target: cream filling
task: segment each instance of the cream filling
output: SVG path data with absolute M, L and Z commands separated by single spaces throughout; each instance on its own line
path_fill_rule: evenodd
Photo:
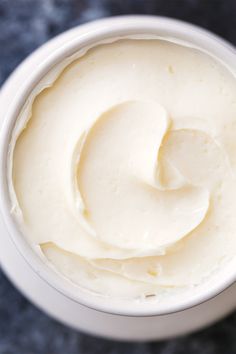
M 113 43 L 100 45 L 88 51 L 68 65 L 59 76 L 28 103 L 27 122 L 19 117 L 10 146 L 9 183 L 12 202 L 12 210 L 32 247 L 40 247 L 44 255 L 61 273 L 79 286 L 103 295 L 133 297 L 160 293 L 165 288 L 187 287 L 200 284 L 225 262 L 235 257 L 236 253 L 236 183 L 234 175 L 236 164 L 235 130 L 236 122 L 236 84 L 234 76 L 220 64 L 199 50 L 160 40 L 119 40 Z

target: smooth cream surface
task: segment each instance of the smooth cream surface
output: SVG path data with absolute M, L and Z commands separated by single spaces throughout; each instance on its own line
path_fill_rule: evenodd
M 97 46 L 69 65 L 51 86 L 38 94 L 32 105 L 32 111 L 21 131 L 13 133 L 11 145 L 12 161 L 11 184 L 12 210 L 31 245 L 40 247 L 44 255 L 58 271 L 81 287 L 103 295 L 133 297 L 158 294 L 165 289 L 188 288 L 202 282 L 236 255 L 236 178 L 236 81 L 234 76 L 220 64 L 199 50 L 160 40 L 126 40 Z

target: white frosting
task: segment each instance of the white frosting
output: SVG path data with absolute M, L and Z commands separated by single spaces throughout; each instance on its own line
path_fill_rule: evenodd
M 70 64 L 71 57 L 58 70 L 62 72 L 55 71 L 48 75 L 48 83 L 38 87 L 20 116 L 13 132 L 10 148 L 9 173 L 9 186 L 12 203 L 12 210 L 32 247 L 40 247 L 44 255 L 58 271 L 81 287 L 103 295 L 133 297 L 158 294 L 164 289 L 186 288 L 200 284 L 224 264 L 236 256 L 236 182 L 235 178 L 236 160 L 236 81 L 234 76 L 218 62 L 199 50 L 161 40 L 126 40 L 99 45 L 89 50 Z

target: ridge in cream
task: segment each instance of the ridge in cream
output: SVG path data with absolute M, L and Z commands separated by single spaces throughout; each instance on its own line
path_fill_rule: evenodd
M 139 298 L 155 295 L 157 299 L 163 294 L 170 294 L 196 287 L 209 279 L 236 256 L 236 138 L 236 81 L 234 75 L 220 63 L 198 49 L 158 39 L 123 39 L 91 48 L 63 64 L 46 77 L 35 89 L 21 113 L 14 128 L 9 150 L 9 186 L 12 204 L 12 212 L 29 243 L 60 273 L 78 286 L 98 294 L 112 297 Z

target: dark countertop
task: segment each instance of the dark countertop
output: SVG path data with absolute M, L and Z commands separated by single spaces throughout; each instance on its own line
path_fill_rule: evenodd
M 225 38 L 236 45 L 236 0 L 76 0 L 0 0 L 0 83 L 2 83 L 17 65 L 30 53 L 48 39 L 73 26 L 101 17 L 124 14 L 153 14 L 173 17 L 188 21 L 209 29 Z M 82 334 L 68 328 L 52 320 L 31 304 L 14 288 L 0 271 L 0 354 L 139 354 L 236 354 L 236 313 L 205 330 L 191 335 L 168 341 L 152 343 L 123 343 L 100 339 Z

